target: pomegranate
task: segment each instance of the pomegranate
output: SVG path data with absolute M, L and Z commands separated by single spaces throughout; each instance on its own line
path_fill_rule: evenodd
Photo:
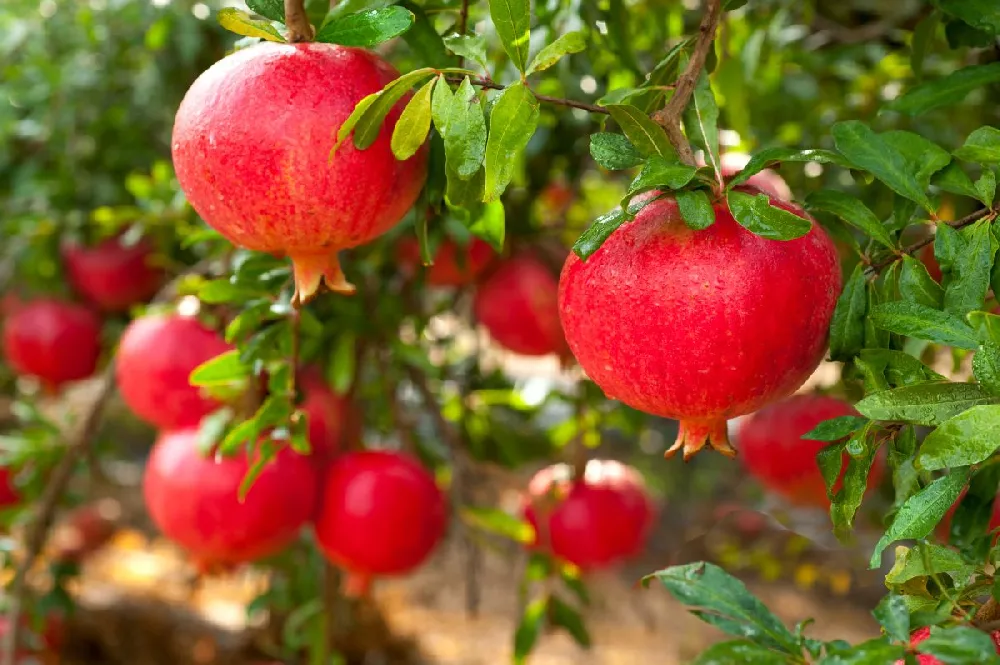
M 390 451 L 360 451 L 348 453 L 336 460 L 326 471 L 315 530 L 318 543 L 328 558 L 348 571 L 347 591 L 353 595 L 365 593 L 373 577 L 403 574 L 421 565 L 444 535 L 447 515 L 446 499 L 428 472 L 414 459 L 404 454 Z
M 14 481 L 14 470 L 7 468 L 0 468 L 0 509 L 6 509 L 18 505 L 21 498 Z
M 173 429 L 197 425 L 203 417 L 220 406 L 214 400 L 204 397 L 198 388 L 189 384 L 190 373 L 201 364 L 231 349 L 219 335 L 194 318 L 172 314 L 147 316 L 134 320 L 128 327 L 121 338 L 117 358 L 116 373 L 119 390 L 125 402 L 137 416 L 162 429 Z
M 36 377 L 49 392 L 55 391 L 64 384 L 90 377 L 96 369 L 101 349 L 101 321 L 92 311 L 80 305 L 51 299 L 39 299 L 24 304 L 6 317 L 3 332 L 3 350 L 8 363 L 17 374 Z
M 460 246 L 453 240 L 449 238 L 442 241 L 434 257 L 433 265 L 426 267 L 426 283 L 431 286 L 442 287 L 454 287 L 463 286 L 472 282 L 488 267 L 496 255 L 492 247 L 480 238 L 472 238 L 467 246 Z M 421 263 L 419 245 L 416 239 L 408 237 L 400 241 L 397 250 L 397 258 L 406 274 L 413 274 Z
M 329 388 L 317 367 L 307 367 L 301 371 L 298 377 L 304 397 L 300 407 L 306 415 L 308 427 L 308 438 L 313 456 L 321 463 L 329 462 L 337 453 L 340 447 L 347 406 L 346 402 Z
M 660 199 L 646 205 L 633 220 L 620 226 L 586 262 L 571 254 L 562 271 L 559 294 L 561 321 L 571 350 L 590 378 L 610 397 L 648 413 L 681 420 L 678 439 L 667 455 L 683 448 L 685 460 L 707 444 L 728 455 L 736 454 L 728 442 L 726 420 L 758 409 L 795 391 L 813 371 L 824 355 L 829 324 L 841 286 L 841 275 L 835 247 L 825 232 L 814 221 L 812 231 L 795 241 L 777 241 L 758 237 L 738 224 L 724 203 L 715 204 L 716 222 L 703 231 L 690 230 L 684 223 L 674 199 Z M 772 204 L 811 220 L 806 213 L 792 204 L 772 199 Z
M 163 280 L 164 272 L 152 264 L 153 246 L 148 240 L 142 240 L 131 246 L 123 245 L 120 236 L 104 240 L 91 248 L 72 243 L 63 247 L 63 258 L 68 278 L 72 286 L 79 294 L 102 310 L 109 312 L 127 311 L 131 306 L 148 300 L 157 292 Z
M 910 637 L 910 644 L 911 648 L 915 648 L 919 643 L 930 637 L 930 627 L 922 627 L 913 632 Z M 942 661 L 928 654 L 920 654 L 916 656 L 917 665 L 943 665 Z M 1000 654 L 1000 631 L 994 631 L 990 633 L 996 647 L 998 654 Z M 902 659 L 896 661 L 896 665 L 905 665 L 905 661 Z
M 836 398 L 818 395 L 797 395 L 759 410 L 741 424 L 738 439 L 740 456 L 747 471 L 769 489 L 800 505 L 828 507 L 829 503 L 823 478 L 816 461 L 816 456 L 829 442 L 801 439 L 806 434 L 822 422 L 832 418 L 858 414 L 851 405 Z M 881 459 L 877 458 L 869 475 L 868 485 L 873 488 L 881 478 L 882 466 Z M 841 480 L 846 470 L 846 464 L 842 469 Z M 839 480 L 834 490 L 839 488 Z
M 289 448 L 282 448 L 257 478 L 243 501 L 239 501 L 238 490 L 250 468 L 249 458 L 245 450 L 231 457 L 203 456 L 198 447 L 196 427 L 160 433 L 148 460 L 144 480 L 144 497 L 150 517 L 163 534 L 187 550 L 195 561 L 203 565 L 234 565 L 251 561 L 277 553 L 296 538 L 301 528 L 313 515 L 318 494 L 318 474 L 308 458 L 297 454 Z
M 378 55 L 364 50 L 319 43 L 281 44 L 267 42 L 232 53 L 208 69 L 192 84 L 179 108 L 173 129 L 172 154 L 180 185 L 196 211 L 210 225 L 235 244 L 249 249 L 288 255 L 293 261 L 298 301 L 311 299 L 323 281 L 334 291 L 351 294 L 354 290 L 340 269 L 336 252 L 368 242 L 397 224 L 419 196 L 426 172 L 426 146 L 407 161 L 397 161 L 389 148 L 392 131 L 410 96 L 405 96 L 392 108 L 375 142 L 365 150 L 358 150 L 348 139 L 332 154 L 339 128 L 362 98 L 381 89 L 399 73 Z
M 525 517 L 535 530 L 534 546 L 548 550 L 555 556 L 584 570 L 604 568 L 637 553 L 643 546 L 652 524 L 654 511 L 640 475 L 634 469 L 615 461 L 590 460 L 582 480 L 573 480 L 571 468 L 564 464 L 547 467 L 536 474 L 529 483 L 524 512 Z
M 557 280 L 545 264 L 530 254 L 520 254 L 502 262 L 477 289 L 474 300 L 475 315 L 496 343 L 516 353 L 535 356 L 565 352 L 566 344 L 559 318 Z

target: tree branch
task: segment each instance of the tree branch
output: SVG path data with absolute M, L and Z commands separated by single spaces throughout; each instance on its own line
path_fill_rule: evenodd
M 653 114 L 652 118 L 663 127 L 682 161 L 690 165 L 695 165 L 694 155 L 689 142 L 680 129 L 680 120 L 695 88 L 714 40 L 721 16 L 723 0 L 704 0 L 705 13 L 699 28 L 699 34 L 692 54 L 685 70 L 678 79 L 675 85 L 674 93 L 664 108 Z
M 562 98 L 553 97 L 535 93 L 535 97 L 540 101 L 551 104 L 564 106 L 584 110 L 590 112 L 608 115 L 609 111 L 603 106 Z M 497 83 L 485 77 L 470 77 L 470 83 L 475 86 L 488 89 L 503 90 L 506 86 Z M 451 83 L 461 83 L 464 78 L 460 77 L 451 76 L 445 78 Z
M 299 43 L 312 41 L 314 34 L 314 30 L 308 18 L 304 5 L 304 0 L 284 0 L 285 16 L 285 23 L 288 33 L 287 40 L 292 43 Z
M 935 237 L 930 236 L 912 244 L 904 249 L 898 254 L 889 257 L 879 262 L 871 264 L 866 270 L 866 274 L 869 276 L 875 275 L 884 268 L 900 260 L 903 255 L 912 255 L 924 247 L 932 243 Z M 988 208 L 983 208 L 979 210 L 955 221 L 945 223 L 949 226 L 956 230 L 961 229 L 987 217 L 993 217 L 997 215 L 999 211 Z

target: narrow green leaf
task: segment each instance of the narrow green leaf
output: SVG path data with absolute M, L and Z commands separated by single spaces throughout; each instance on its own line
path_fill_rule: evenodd
M 979 310 L 983 304 L 990 286 L 990 275 L 999 243 L 993 234 L 988 220 L 981 220 L 960 232 L 963 239 L 962 248 L 955 258 L 952 268 L 952 278 L 948 281 L 944 295 L 944 307 L 947 312 L 963 317 L 971 311 Z
M 831 131 L 838 151 L 857 167 L 871 173 L 895 192 L 918 203 L 927 210 L 932 210 L 932 204 L 906 159 L 886 141 L 860 121 L 843 121 L 834 124 Z
M 696 167 L 652 155 L 647 161 L 638 175 L 629 186 L 623 203 L 627 205 L 628 201 L 637 194 L 654 189 L 660 189 L 664 188 L 670 190 L 682 188 L 692 180 L 697 171 Z
M 270 20 L 284 23 L 285 19 L 284 5 L 283 0 L 246 0 L 246 4 L 250 10 L 259 15 Z
M 497 508 L 462 506 L 458 512 L 465 523 L 476 528 L 504 537 L 523 544 L 530 544 L 535 538 L 534 530 L 529 523 Z
M 994 395 L 1000 395 L 1000 346 L 993 343 L 987 343 L 980 346 L 973 359 L 973 373 L 978 383 L 987 391 Z
M 351 133 L 365 114 L 381 96 L 385 90 L 380 90 L 361 99 L 355 106 L 351 113 L 338 129 L 337 134 L 337 139 L 329 155 L 329 159 L 331 163 L 335 156 L 336 152 Z
M 400 35 L 406 32 L 413 25 L 415 17 L 410 11 L 397 5 L 358 12 L 337 17 L 325 23 L 315 36 L 315 41 L 353 47 L 371 48 Z
M 737 222 L 746 229 L 761 237 L 773 240 L 793 240 L 804 236 L 812 230 L 812 222 L 783 209 L 770 205 L 770 198 L 765 194 L 753 195 L 737 191 L 730 191 L 727 196 L 729 208 Z
M 497 99 L 491 111 L 491 131 L 486 149 L 485 160 L 486 179 L 485 184 L 485 202 L 497 200 L 504 191 L 512 178 L 517 156 L 523 151 L 534 134 L 537 127 L 539 115 L 539 104 L 533 93 L 522 83 L 518 82 L 506 88 Z
M 833 489 L 839 479 L 846 460 L 845 449 L 846 445 L 846 441 L 831 444 L 822 448 L 816 456 L 816 462 L 824 481 L 824 485 L 828 498 L 832 501 L 834 497 L 834 493 Z
M 439 126 L 439 130 L 444 138 L 445 150 L 449 168 L 453 169 L 460 179 L 469 180 L 478 172 L 483 163 L 487 150 L 487 131 L 485 118 L 479 95 L 471 83 L 469 77 L 465 77 L 452 97 L 449 111 L 443 129 Z
M 975 471 L 970 481 L 968 489 L 952 514 L 948 535 L 948 542 L 959 549 L 966 559 L 977 561 L 986 560 L 994 539 L 990 537 L 994 513 L 994 508 L 1000 483 L 1000 468 L 994 465 L 984 465 Z
M 343 139 L 353 130 L 353 142 L 356 148 L 364 150 L 373 144 L 382 130 L 386 117 L 395 104 L 409 92 L 412 86 L 433 75 L 435 71 L 427 67 L 407 73 L 389 83 L 381 92 L 363 99 L 338 131 L 338 142 L 334 149 L 338 147 Z
M 858 229 L 887 248 L 892 249 L 896 246 L 891 238 L 888 231 L 875 214 L 860 200 L 847 194 L 832 190 L 819 190 L 808 195 L 805 201 L 806 208 L 811 211 L 819 210 L 833 214 L 845 222 Z
M 484 70 L 488 70 L 485 36 L 479 35 L 464 35 L 452 34 L 444 37 L 443 41 L 448 50 L 479 65 Z
M 515 632 L 514 639 L 514 665 L 523 665 L 527 660 L 528 656 L 534 647 L 542 631 L 547 613 L 549 597 L 545 596 L 534 600 L 528 604 Z
M 435 84 L 447 85 L 440 76 L 429 81 L 420 88 L 404 109 L 394 128 L 391 141 L 391 148 L 396 158 L 400 160 L 407 160 L 415 154 L 425 142 L 431 126 L 431 95 Z
M 922 261 L 915 259 L 908 255 L 904 255 L 902 262 L 902 270 L 900 275 L 899 286 L 900 294 L 903 300 L 913 302 L 919 305 L 935 309 L 941 309 L 943 302 L 944 292 L 940 284 L 931 277 Z
M 245 11 L 240 9 L 228 7 L 219 10 L 217 17 L 218 23 L 225 29 L 243 36 L 263 39 L 274 42 L 286 42 L 285 38 L 273 26 L 270 21 L 255 18 Z
M 944 665 L 965 665 L 973 663 L 977 665 L 997 665 L 1000 661 L 992 635 L 972 626 L 956 625 L 947 627 L 936 626 L 932 627 L 928 638 L 918 643 L 915 648 L 921 653 L 931 655 Z
M 991 207 L 996 196 L 997 181 L 996 176 L 993 171 L 987 168 L 983 170 L 981 177 L 973 184 L 978 195 L 977 197 L 986 207 Z
M 727 191 L 745 183 L 752 176 L 769 167 L 783 162 L 802 163 L 814 162 L 822 164 L 834 164 L 847 168 L 851 168 L 852 164 L 840 155 L 832 151 L 811 149 L 802 150 L 780 147 L 776 147 L 763 150 L 753 156 L 739 173 L 730 180 L 727 185 Z
M 845 284 L 836 304 L 835 310 L 831 321 L 829 351 L 831 359 L 846 361 L 858 354 L 864 344 L 865 318 L 868 305 L 864 266 L 858 263 Z
M 503 251 L 505 239 L 505 209 L 501 201 L 494 201 L 483 206 L 483 214 L 468 228 L 472 233 L 486 241 L 499 253 Z
M 198 296 L 201 301 L 211 304 L 216 304 L 236 302 L 244 302 L 260 295 L 260 291 L 233 284 L 228 278 L 211 280 L 202 284 L 198 291 Z
M 989 64 L 964 67 L 942 78 L 926 82 L 916 86 L 886 105 L 887 109 L 913 116 L 920 115 L 934 109 L 960 104 L 972 90 L 1000 81 L 1000 62 Z
M 251 374 L 251 368 L 241 362 L 239 350 L 233 350 L 221 354 L 201 364 L 192 371 L 189 378 L 189 383 L 194 386 L 209 386 L 221 384 L 226 384 L 247 379 Z
M 220 442 L 235 414 L 231 407 L 223 407 L 204 417 L 199 425 L 197 439 L 197 446 L 200 453 L 205 456 L 212 454 L 215 447 Z
M 632 168 L 642 163 L 643 157 L 623 134 L 599 132 L 590 136 L 590 153 L 594 160 L 602 167 L 609 170 L 622 170 Z
M 921 469 L 932 470 L 977 464 L 989 458 L 1000 448 L 1000 437 L 996 436 L 1000 429 L 1000 405 L 994 403 L 974 406 L 947 420 L 925 438 L 916 462 Z M 995 402 L 999 400 L 994 396 L 990 396 L 990 400 Z
M 635 106 L 623 104 L 619 105 L 610 105 L 606 107 L 612 117 L 619 125 L 634 147 L 644 156 L 658 155 L 665 158 L 676 160 L 676 153 L 669 141 L 663 128 L 652 120 L 642 111 Z
M 550 600 L 549 613 L 550 620 L 553 626 L 564 628 L 578 645 L 588 650 L 592 643 L 589 633 L 579 612 L 556 596 L 552 596 Z
M 916 358 L 906 353 L 900 351 L 887 349 L 863 349 L 860 353 L 859 359 L 864 360 L 867 366 L 878 372 L 884 377 L 891 386 L 901 386 L 934 381 L 945 381 L 944 377 L 927 367 Z
M 894 594 L 888 594 L 872 613 L 875 618 L 884 629 L 887 636 L 894 641 L 905 642 L 909 641 L 910 623 L 910 615 L 905 601 L 902 596 Z
M 770 665 L 787 662 L 787 656 L 783 656 L 777 653 L 772 649 L 748 640 L 736 640 L 717 643 L 700 653 L 691 665 L 732 665 L 736 663 L 743 665 Z
M 415 20 L 411 28 L 401 36 L 418 60 L 428 66 L 440 69 L 448 67 L 452 63 L 452 59 L 445 47 L 444 41 L 435 28 L 430 16 L 418 5 L 410 0 L 403 0 L 399 5 L 414 14 Z
M 941 20 L 939 12 L 934 11 L 923 18 L 914 29 L 911 44 L 911 68 L 918 79 L 923 77 L 923 65 L 927 54 Z
M 961 252 L 965 241 L 960 232 L 949 225 L 944 224 L 937 227 L 933 244 L 935 259 L 938 263 L 942 273 L 942 283 L 947 283 L 953 270 L 954 263 Z
M 977 311 L 969 313 L 966 317 L 976 332 L 981 342 L 991 342 L 1000 346 L 1000 316 L 990 313 Z
M 353 333 L 345 332 L 339 336 L 330 359 L 327 370 L 327 378 L 330 385 L 338 395 L 345 395 L 354 379 L 356 368 L 355 354 L 356 344 L 356 337 Z
M 885 636 L 867 641 L 857 645 L 845 645 L 840 648 L 831 648 L 830 643 L 827 644 L 827 655 L 818 661 L 816 665 L 887 665 L 905 657 L 903 645 L 889 643 Z
M 899 586 L 916 578 L 940 575 L 948 575 L 957 582 L 966 580 L 975 569 L 975 565 L 965 560 L 960 553 L 952 549 L 931 543 L 918 543 L 912 548 L 898 548 L 895 564 L 884 580 L 888 586 Z
M 857 416 L 853 416 L 849 415 L 837 417 L 823 421 L 811 430 L 801 436 L 802 439 L 820 441 L 834 442 L 849 436 L 853 432 L 869 422 L 868 418 Z
M 710 86 L 708 76 L 703 70 L 699 76 L 696 86 L 689 103 L 683 115 L 684 126 L 688 136 L 696 145 L 704 150 L 706 163 L 718 174 L 721 170 L 721 164 L 719 160 L 718 127 L 719 107 Z
M 961 148 L 954 152 L 955 156 L 965 161 L 983 164 L 995 164 L 1000 163 L 1000 129 L 989 126 L 984 126 L 971 133 Z
M 948 165 L 952 161 L 952 157 L 945 149 L 916 133 L 900 130 L 894 130 L 881 133 L 880 138 L 905 157 L 909 171 L 915 174 L 915 178 L 922 189 L 926 190 L 929 186 L 932 176 Z
M 715 210 L 706 191 L 702 190 L 682 190 L 675 192 L 674 197 L 686 226 L 694 230 L 702 230 L 707 228 L 715 222 Z
M 901 335 L 971 350 L 975 349 L 978 345 L 975 333 L 963 320 L 949 313 L 936 310 L 910 302 L 889 302 L 874 306 L 869 316 L 875 326 Z
M 868 395 L 856 404 L 855 408 L 861 413 L 872 420 L 906 422 L 930 426 L 936 426 L 973 407 L 996 402 L 995 398 L 975 384 L 963 383 L 934 382 L 901 387 Z
M 566 55 L 583 51 L 586 47 L 586 41 L 582 32 L 570 32 L 560 36 L 552 42 L 544 47 L 538 52 L 525 72 L 526 76 L 550 68 Z
M 970 26 L 995 36 L 1000 35 L 1000 7 L 992 0 L 932 0 L 933 4 L 943 11 L 957 17 Z
M 842 487 L 831 499 L 830 515 L 837 536 L 843 538 L 853 526 L 854 520 L 868 487 L 868 481 L 875 458 L 878 452 L 878 446 L 869 434 L 869 428 L 854 433 L 843 449 L 848 453 L 848 464 L 842 480 Z
M 588 229 L 584 232 L 573 246 L 573 251 L 584 261 L 600 248 L 610 235 L 633 216 L 646 202 L 638 203 L 634 201 L 630 203 L 628 215 L 620 206 L 596 219 Z
M 892 522 L 877 544 L 869 563 L 872 570 L 881 564 L 881 556 L 886 547 L 893 542 L 905 539 L 921 539 L 930 534 L 956 500 L 968 481 L 970 473 L 969 468 L 959 468 L 935 480 L 907 500 L 895 515 Z
M 973 182 L 959 164 L 953 162 L 936 174 L 933 180 L 933 184 L 945 191 L 973 198 L 980 198 L 980 193 L 976 188 Z
M 489 0 L 490 14 L 497 33 L 507 54 L 519 71 L 525 72 L 527 68 L 530 44 L 530 30 L 531 13 L 530 0 Z

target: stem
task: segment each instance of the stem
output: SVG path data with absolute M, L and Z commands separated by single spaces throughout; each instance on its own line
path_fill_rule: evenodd
M 870 265 L 866 271 L 869 276 L 876 274 L 884 268 L 900 260 L 903 255 L 912 255 L 924 247 L 933 242 L 933 235 L 914 243 L 904 249 L 899 253 L 884 260 Z M 987 217 L 994 217 L 998 214 L 998 210 L 989 208 L 983 208 L 960 219 L 946 224 L 956 230 L 961 229 Z
M 467 33 L 469 12 L 469 0 L 462 0 L 457 27 L 457 33 L 460 35 L 464 35 Z M 462 56 L 458 56 L 458 67 L 464 67 L 465 58 Z
M 301 320 L 301 314 L 298 307 L 293 306 L 289 315 L 291 338 L 291 345 L 289 361 L 290 365 L 290 384 L 289 388 L 290 398 L 294 404 L 297 396 L 299 365 Z
M 698 37 L 688 65 L 676 82 L 674 94 L 663 109 L 653 114 L 653 119 L 663 127 L 682 161 L 690 165 L 695 165 L 694 155 L 689 142 L 680 129 L 680 119 L 692 95 L 715 37 L 722 12 L 723 0 L 704 0 L 705 14 L 700 25 Z
M 535 97 L 540 101 L 556 105 L 559 105 L 584 110 L 590 112 L 608 115 L 609 111 L 603 106 L 563 98 L 559 98 L 535 93 Z M 470 77 L 470 84 L 488 89 L 501 90 L 506 89 L 504 86 L 484 77 Z M 461 83 L 462 77 L 449 76 L 445 79 L 452 83 Z
M 300 43 L 312 41 L 314 34 L 314 30 L 308 18 L 304 5 L 304 0 L 284 0 L 285 16 L 285 23 L 288 33 L 287 38 L 290 43 Z

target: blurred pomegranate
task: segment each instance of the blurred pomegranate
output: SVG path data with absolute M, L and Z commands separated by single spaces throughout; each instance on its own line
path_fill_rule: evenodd
M 70 283 L 79 294 L 102 310 L 109 312 L 127 311 L 133 305 L 147 301 L 155 295 L 163 281 L 164 272 L 152 263 L 154 247 L 146 238 L 130 246 L 124 245 L 120 236 L 106 239 L 91 247 L 75 244 L 68 244 L 63 247 L 63 260 Z
M 61 518 L 53 530 L 48 545 L 53 559 L 62 562 L 80 563 L 89 555 L 99 549 L 109 541 L 116 532 L 118 520 L 121 514 L 120 504 L 112 499 L 104 499 L 76 508 Z
M 344 423 L 348 406 L 346 401 L 335 393 L 326 382 L 318 367 L 312 366 L 303 369 L 298 376 L 304 397 L 300 407 L 305 413 L 308 423 L 308 437 L 313 456 L 322 464 L 330 462 L 339 451 L 344 430 Z
M 434 257 L 433 265 L 426 267 L 426 283 L 431 286 L 440 287 L 454 287 L 463 286 L 472 282 L 487 268 L 496 257 L 496 253 L 488 243 L 477 237 L 472 237 L 467 245 L 461 246 L 454 240 L 447 238 L 441 242 Z M 399 242 L 397 248 L 397 258 L 403 271 L 410 276 L 415 273 L 421 265 L 419 243 L 415 238 L 407 237 Z
M 14 477 L 15 473 L 12 469 L 6 468 L 0 468 L 0 509 L 10 508 L 16 505 L 20 502 L 20 495 L 14 483 Z

